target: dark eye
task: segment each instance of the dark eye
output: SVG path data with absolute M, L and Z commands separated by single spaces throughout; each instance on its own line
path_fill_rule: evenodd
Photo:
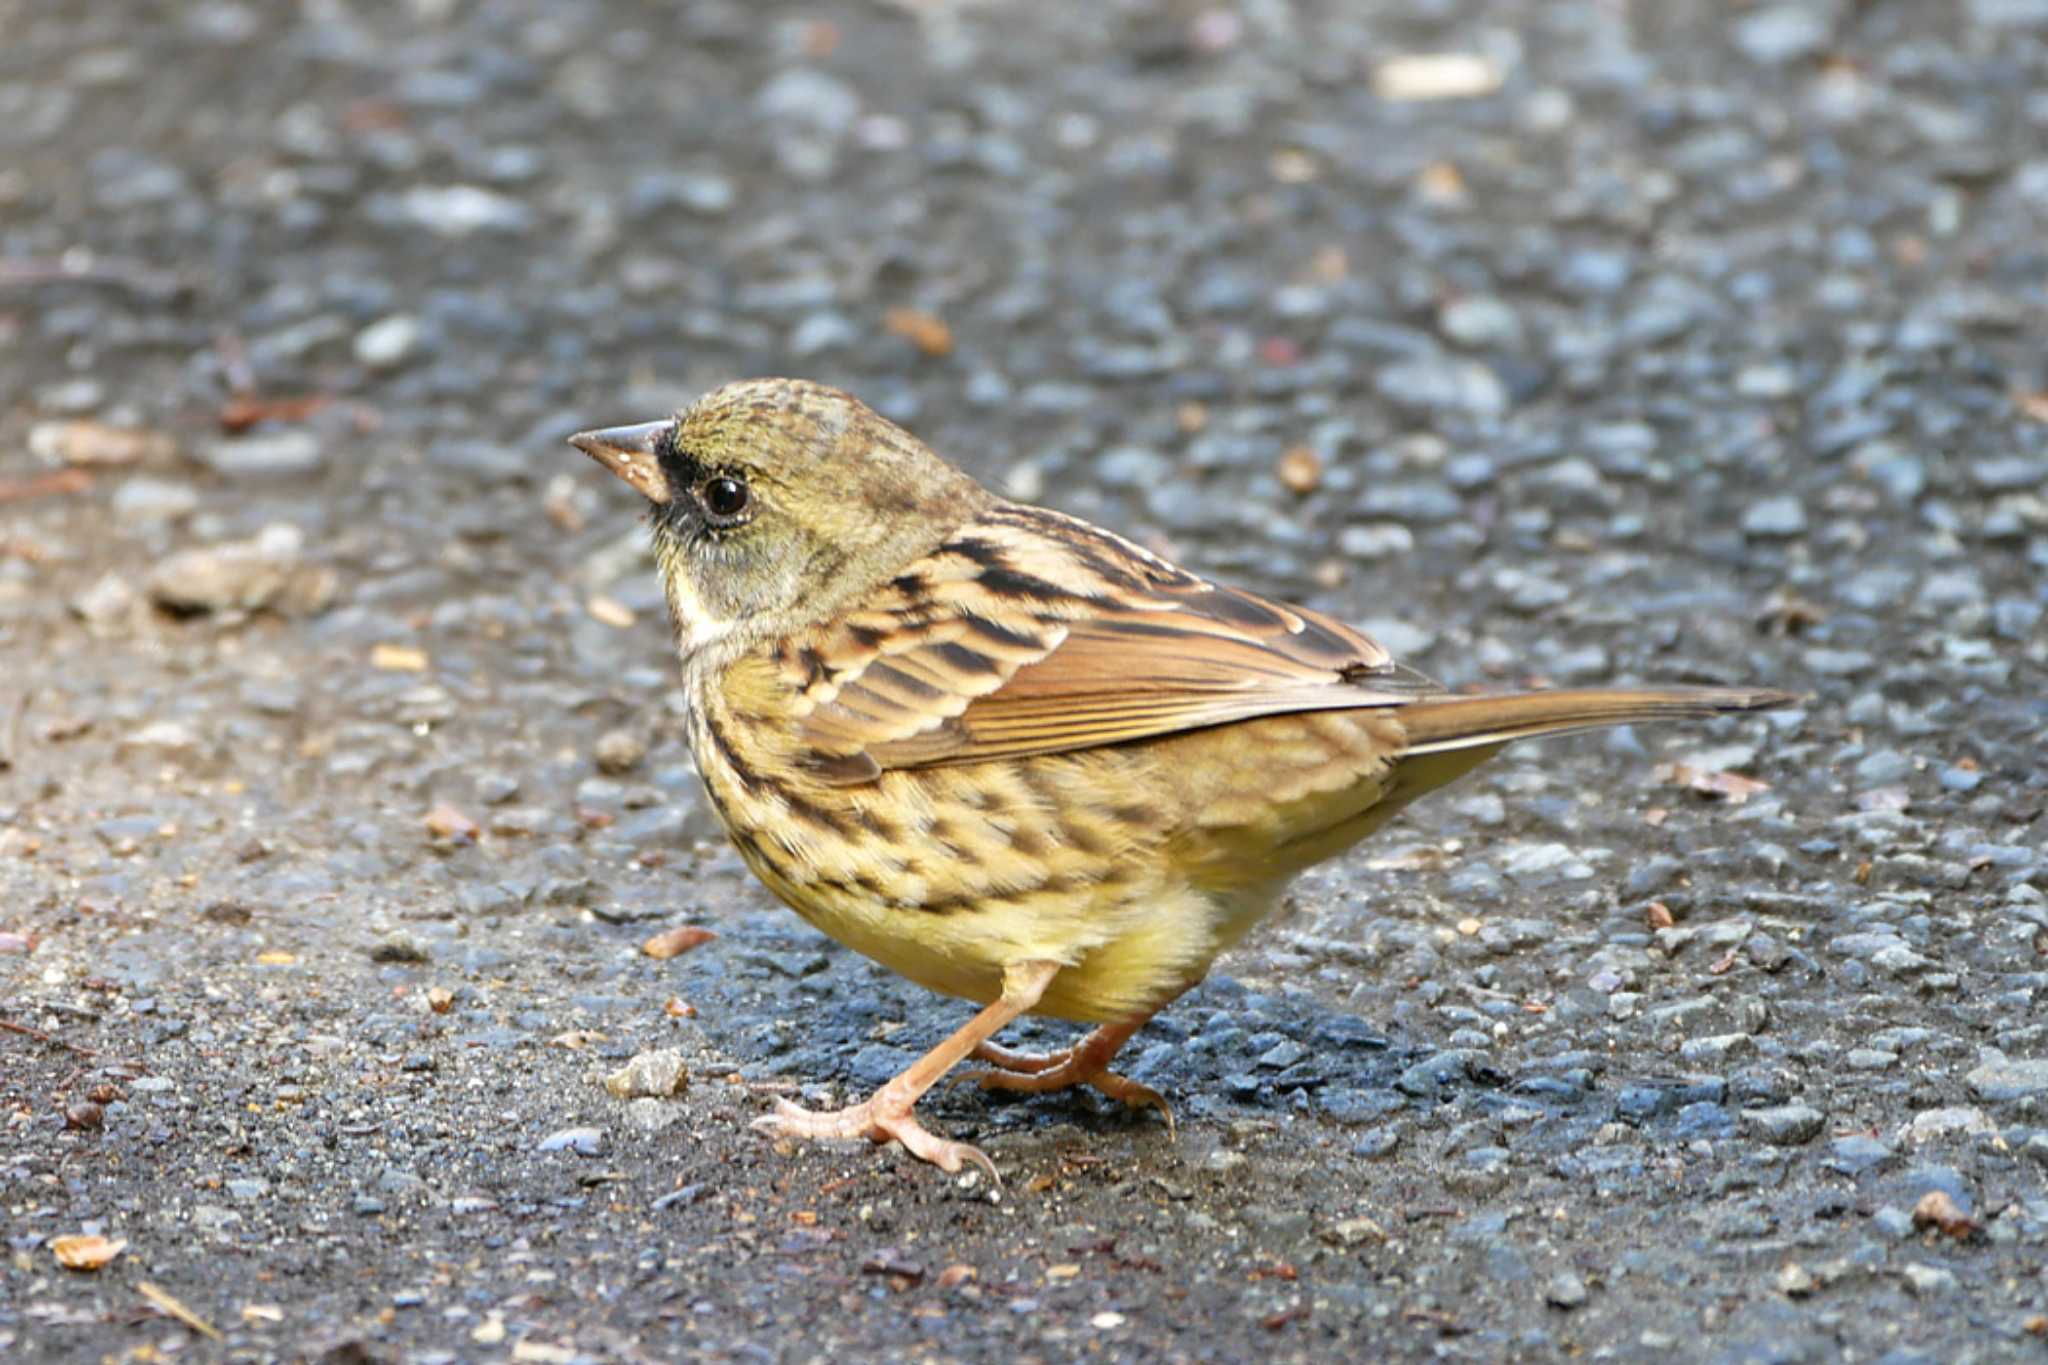
M 719 475 L 710 479 L 702 486 L 700 497 L 704 507 L 711 516 L 723 520 L 737 518 L 747 510 L 750 504 L 750 494 L 747 485 L 737 478 L 727 475 Z

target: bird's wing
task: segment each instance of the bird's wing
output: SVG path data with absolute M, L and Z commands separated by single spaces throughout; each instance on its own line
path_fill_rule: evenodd
M 1398 664 L 1371 638 L 1323 615 L 1211 584 L 1108 532 L 1058 513 L 1002 504 L 872 594 L 862 606 L 778 646 L 778 665 L 799 694 L 799 739 L 808 767 L 831 782 L 871 781 L 883 771 L 1060 752 L 1110 745 L 1278 713 L 1404 704 L 1442 688 Z

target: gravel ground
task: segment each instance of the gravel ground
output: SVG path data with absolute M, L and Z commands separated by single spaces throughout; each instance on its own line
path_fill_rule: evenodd
M 1737 6 L 1457 0 L 747 5 L 514 0 L 57 6 L 0 0 L 0 1145 L 0 1355 L 26 1360 L 1273 1359 L 2039 1360 L 2048 1257 L 2048 774 L 2048 2 L 1817 0 Z M 1448 682 L 1742 680 L 1810 690 L 1810 708 L 1706 729 L 1528 745 L 1302 882 L 1284 914 L 1133 1044 L 1131 1071 L 1177 1098 L 1182 1132 L 1087 1097 L 934 1096 L 933 1125 L 987 1146 L 1008 1178 L 1003 1194 L 874 1148 L 778 1149 L 745 1127 L 778 1088 L 853 1096 L 965 1017 L 818 938 L 753 885 L 710 826 L 683 746 L 660 604 L 627 495 L 560 442 L 580 425 L 646 418 L 725 378 L 766 372 L 844 383 L 998 486 L 1132 531 L 1213 572 L 1361 621 Z M 99 1271 L 60 1269 L 53 1242 L 80 1233 L 126 1241 Z M 642 943 L 687 924 L 717 936 L 667 960 Z

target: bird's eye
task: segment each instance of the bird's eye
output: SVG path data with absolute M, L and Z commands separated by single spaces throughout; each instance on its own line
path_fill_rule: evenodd
M 728 475 L 719 475 L 710 479 L 702 486 L 700 497 L 705 510 L 715 518 L 728 521 L 737 518 L 747 511 L 750 505 L 750 492 L 745 482 Z

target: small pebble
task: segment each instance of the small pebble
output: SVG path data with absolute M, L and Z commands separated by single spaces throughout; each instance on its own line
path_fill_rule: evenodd
M 596 765 L 601 772 L 613 775 L 627 773 L 639 767 L 646 757 L 647 743 L 635 732 L 619 729 L 606 732 L 595 743 L 593 754 Z

